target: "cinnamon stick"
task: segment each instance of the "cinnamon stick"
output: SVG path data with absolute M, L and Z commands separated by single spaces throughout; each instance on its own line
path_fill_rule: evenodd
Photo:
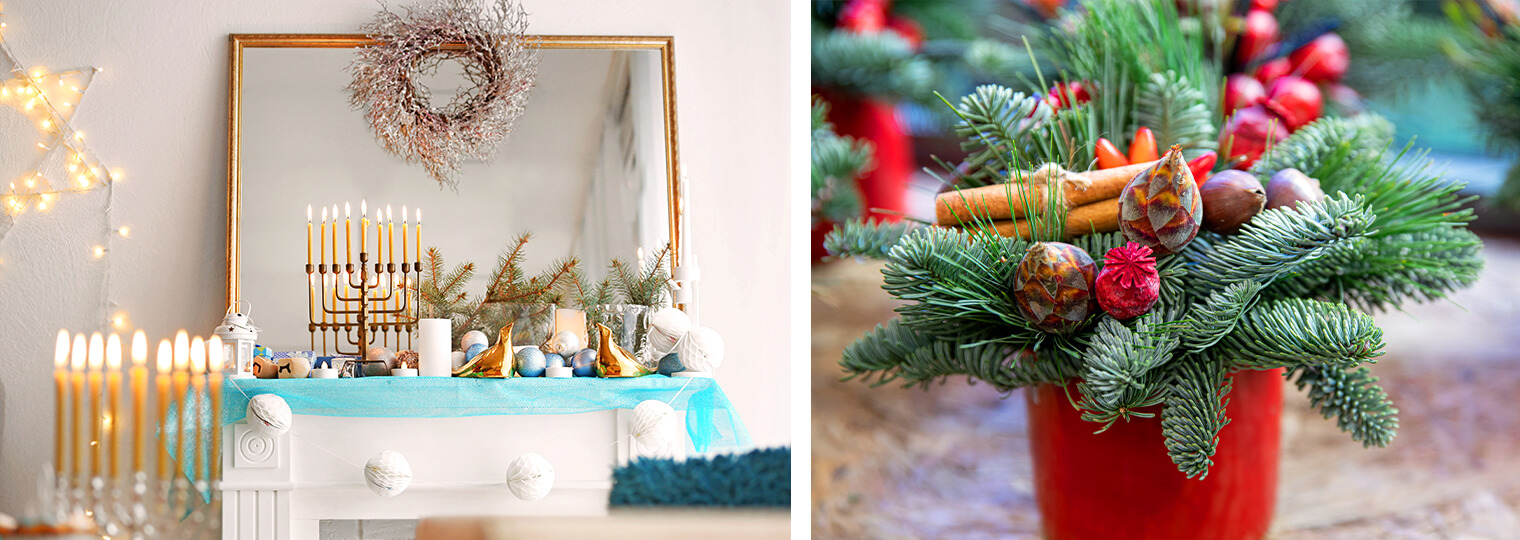
M 1004 220 L 1023 217 L 1026 197 L 1038 208 L 1044 208 L 1047 186 L 1052 177 L 1056 181 L 1066 206 L 1074 209 L 1091 203 L 1116 198 L 1130 179 L 1156 162 L 1152 161 L 1114 168 L 1076 173 L 1051 165 L 1026 174 L 1024 178 L 1027 185 L 1000 184 L 945 192 L 936 196 L 936 222 L 941 225 L 955 225 L 972 222 L 973 215 L 998 220 Z
M 1068 211 L 1065 227 L 1065 234 L 1068 238 L 1087 234 L 1118 231 L 1119 227 L 1119 206 L 1117 197 L 1110 199 L 1096 202 L 1077 207 Z M 1026 239 L 1030 237 L 1029 221 L 1022 219 L 994 220 L 993 225 L 999 235 L 1010 237 L 1016 235 Z

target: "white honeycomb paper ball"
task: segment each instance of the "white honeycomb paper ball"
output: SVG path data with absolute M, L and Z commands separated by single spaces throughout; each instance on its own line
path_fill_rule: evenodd
M 247 410 L 247 422 L 251 429 L 266 436 L 277 437 L 289 431 L 292 420 L 292 412 L 286 401 L 276 394 L 259 394 L 250 398 Z
M 659 400 L 647 400 L 640 403 L 635 407 L 630 429 L 635 442 L 646 455 L 662 453 L 674 441 L 680 437 L 681 433 L 680 415 L 669 405 Z
M 507 468 L 506 477 L 507 485 L 514 495 L 523 500 L 534 501 L 543 499 L 552 490 L 555 479 L 555 473 L 551 464 L 539 454 L 529 453 L 521 456 L 512 461 Z
M 365 480 L 370 490 L 381 497 L 392 497 L 401 493 L 410 485 L 412 478 L 412 472 L 407 461 L 400 453 L 386 449 L 368 461 L 365 467 Z
M 720 335 L 714 330 L 704 327 L 694 327 L 686 335 L 677 348 L 680 360 L 687 370 L 701 372 L 713 372 L 722 362 L 724 355 L 724 343 Z
M 649 348 L 646 350 L 652 350 L 652 357 L 656 360 L 674 351 L 681 339 L 693 327 L 689 316 L 684 311 L 671 307 L 659 309 L 650 319 L 650 327 L 647 337 Z

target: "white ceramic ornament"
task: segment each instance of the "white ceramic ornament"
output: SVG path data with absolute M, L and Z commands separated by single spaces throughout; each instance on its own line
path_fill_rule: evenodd
M 250 398 L 247 409 L 247 422 L 250 428 L 263 435 L 277 437 L 287 432 L 290 428 L 292 420 L 292 413 L 286 401 L 277 394 L 259 394 Z
M 529 453 L 521 456 L 511 462 L 507 468 L 506 477 L 508 486 L 514 495 L 523 500 L 534 501 L 543 499 L 552 490 L 555 478 L 555 473 L 551 464 L 539 454 Z
M 278 373 L 279 378 L 284 379 L 290 378 L 301 379 L 307 378 L 312 368 L 312 361 L 308 358 L 304 356 L 290 356 L 290 357 L 278 359 L 279 368 Z
M 383 497 L 390 497 L 400 494 L 408 487 L 412 480 L 412 471 L 407 461 L 400 453 L 386 449 L 368 461 L 365 467 L 365 477 L 366 483 L 372 492 Z
M 687 370 L 701 372 L 712 372 L 721 364 L 724 354 L 724 343 L 720 335 L 714 330 L 704 327 L 694 327 L 689 331 L 681 342 L 677 349 L 681 361 Z
M 485 333 L 479 330 L 473 330 L 468 332 L 462 337 L 459 350 L 466 351 L 473 345 L 477 343 L 489 347 L 491 344 Z
M 669 405 L 659 400 L 647 400 L 638 404 L 634 410 L 630 428 L 633 438 L 645 455 L 662 453 L 671 443 L 680 437 L 681 431 L 680 415 Z
M 651 357 L 656 360 L 674 351 L 683 336 L 693 327 L 690 318 L 684 311 L 671 307 L 659 309 L 650 319 L 650 328 L 646 338 L 649 346 L 646 350 L 651 351 Z
M 573 355 L 583 349 L 584 345 L 581 341 L 580 336 L 574 332 L 569 330 L 565 330 L 555 334 L 551 341 L 551 351 L 567 358 Z

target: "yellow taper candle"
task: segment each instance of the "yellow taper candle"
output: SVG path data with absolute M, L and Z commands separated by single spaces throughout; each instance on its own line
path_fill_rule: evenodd
M 188 415 L 192 423 L 191 433 L 193 438 L 193 468 L 195 480 L 205 480 L 206 474 L 204 450 L 206 449 L 203 424 L 200 417 L 204 403 L 200 400 L 205 389 L 206 359 L 206 351 L 205 344 L 200 336 L 196 336 L 192 341 L 190 350 L 191 364 L 191 385 L 193 389 L 193 397 L 194 407 L 189 407 L 192 412 Z
M 166 436 L 168 425 L 167 417 L 168 405 L 171 399 L 170 388 L 173 364 L 172 347 L 168 339 L 163 339 L 158 346 L 155 378 L 157 389 L 156 401 L 160 434 L 158 440 L 156 469 L 161 480 L 168 480 L 172 478 L 169 462 L 169 455 Z
M 345 210 L 345 247 L 347 264 L 352 265 L 351 222 L 351 205 L 346 201 L 344 206 Z
M 308 205 L 308 216 L 306 245 L 308 253 L 307 261 L 307 265 L 311 265 L 313 260 L 312 253 L 312 209 L 311 205 Z
M 70 435 L 73 441 L 73 457 L 71 467 L 71 474 L 81 478 L 86 474 L 85 465 L 86 451 L 88 444 L 79 431 L 86 429 L 88 416 L 87 412 L 83 406 L 82 400 L 85 393 L 85 374 L 88 347 L 84 334 L 77 334 L 74 338 L 71 350 L 71 381 L 72 385 L 71 402 L 71 407 L 74 413 L 74 419 Z
M 403 222 L 402 235 L 403 253 L 402 262 L 405 263 L 409 262 L 408 235 L 408 211 L 406 206 L 403 206 Z
M 104 459 L 102 432 L 103 409 L 101 396 L 102 372 L 104 361 L 104 339 L 100 333 L 92 333 L 89 344 L 87 381 L 88 385 L 88 395 L 92 403 L 92 412 L 90 424 L 92 428 L 91 445 L 93 449 L 90 472 L 91 477 L 101 477 L 101 466 Z
M 386 213 L 387 239 L 387 254 L 386 263 L 394 263 L 394 221 L 391 206 L 387 205 Z
M 130 382 L 132 405 L 131 409 L 132 423 L 132 462 L 131 471 L 137 473 L 145 471 L 145 445 L 146 441 L 145 420 L 147 413 L 146 401 L 147 369 L 146 364 L 147 344 L 144 332 L 138 329 L 133 335 L 131 347 L 132 365 L 130 375 Z
M 181 330 L 176 334 L 174 346 L 173 397 L 173 401 L 179 403 L 180 407 L 176 429 L 176 441 L 174 450 L 177 467 L 182 471 L 187 462 L 187 434 L 190 423 L 186 409 L 186 393 L 189 383 L 189 339 L 186 330 Z
M 212 469 L 209 477 L 214 480 L 220 478 L 221 468 L 221 451 L 223 432 L 221 403 L 223 380 L 223 361 L 221 340 L 213 335 L 207 342 L 210 406 L 211 426 L 212 431 L 211 436 L 212 444 L 210 456 Z
M 64 478 L 66 473 L 65 465 L 68 418 L 66 404 L 68 393 L 68 371 L 70 338 L 67 330 L 60 330 L 55 347 L 55 382 L 56 386 L 55 397 L 56 417 L 55 436 L 55 473 L 58 478 Z
M 106 350 L 106 414 L 102 419 L 103 429 L 108 430 L 108 435 L 102 444 L 107 444 L 107 463 L 108 478 L 119 478 L 119 450 L 122 445 L 122 437 L 119 423 L 122 376 L 121 377 L 121 340 L 115 332 L 108 335 Z
M 361 225 L 360 230 L 361 244 L 361 253 L 367 249 L 367 228 L 369 223 L 367 217 L 367 200 L 361 199 Z

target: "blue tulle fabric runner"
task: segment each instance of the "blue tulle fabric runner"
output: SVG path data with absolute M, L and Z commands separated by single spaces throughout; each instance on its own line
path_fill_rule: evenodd
M 509 415 L 574 414 L 617 409 L 632 409 L 645 400 L 666 402 L 677 411 L 686 411 L 686 425 L 692 449 L 699 453 L 751 450 L 754 444 L 736 411 L 716 381 L 710 378 L 675 378 L 659 375 L 620 379 L 582 378 L 540 378 L 476 379 L 437 377 L 374 377 L 331 379 L 229 379 L 224 382 L 219 426 L 229 425 L 245 418 L 249 397 L 270 392 L 281 396 L 296 415 L 349 417 L 434 418 Z M 189 480 L 204 478 L 204 472 L 196 471 L 190 460 L 178 460 L 182 446 L 189 452 L 193 441 L 181 441 L 176 432 L 182 403 L 171 406 L 168 426 L 161 433 L 169 442 L 172 453 Z M 207 411 L 205 393 L 186 395 L 192 411 Z M 210 461 L 209 431 L 202 431 L 204 464 Z M 198 415 L 203 426 L 210 423 L 205 412 Z

